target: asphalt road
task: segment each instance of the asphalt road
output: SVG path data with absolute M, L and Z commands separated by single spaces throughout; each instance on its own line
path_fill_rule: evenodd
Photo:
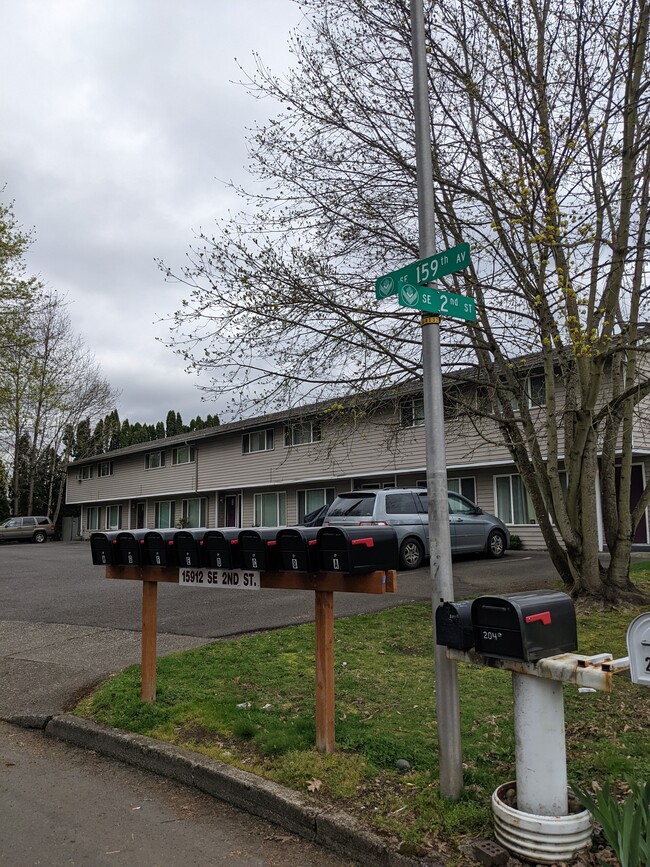
M 139 631 L 141 624 L 141 587 L 139 582 L 105 580 L 103 567 L 92 565 L 89 545 L 85 543 L 50 543 L 44 545 L 24 544 L 0 545 L 0 620 L 32 623 L 63 624 Z M 262 590 L 255 592 L 188 587 L 162 584 L 158 593 L 158 629 L 160 633 L 207 638 L 213 638 L 312 621 L 313 617 L 314 595 L 310 591 Z M 455 559 L 453 565 L 456 599 L 494 592 L 500 593 L 545 587 L 556 580 L 553 568 L 545 552 L 508 552 L 502 560 L 492 560 L 484 557 Z M 407 602 L 430 600 L 431 588 L 428 568 L 398 574 L 398 593 L 379 596 L 337 592 L 335 600 L 335 616 L 345 616 L 393 607 Z
M 89 867 L 203 867 L 207 865 L 240 865 L 244 867 L 278 867 L 297 864 L 301 867 L 353 867 L 352 863 L 267 822 L 192 789 L 169 780 L 46 737 L 42 733 L 20 729 L 0 722 L 0 864 L 10 867 L 82 865 Z

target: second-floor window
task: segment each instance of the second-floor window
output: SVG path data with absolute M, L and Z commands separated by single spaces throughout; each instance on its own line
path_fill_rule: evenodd
M 256 452 L 271 450 L 274 448 L 274 444 L 273 429 L 260 430 L 244 433 L 242 437 L 242 453 L 245 454 Z
M 546 405 L 545 377 L 543 373 L 531 373 L 528 377 L 526 383 L 526 390 L 528 397 L 528 401 L 529 407 L 537 406 L 542 407 Z
M 301 421 L 303 422 L 290 423 L 285 426 L 285 446 L 293 446 L 312 443 L 321 442 L 321 426 L 319 422 L 313 421 Z
M 165 451 L 156 451 L 147 454 L 145 457 L 145 469 L 154 469 L 164 467 L 165 463 Z
M 411 397 L 402 400 L 400 404 L 400 421 L 401 427 L 416 427 L 424 425 L 424 401 L 423 397 Z
M 98 476 L 100 477 L 111 476 L 113 473 L 113 467 L 111 461 L 107 461 L 99 464 L 98 467 Z
M 78 471 L 77 478 L 80 480 L 87 480 L 92 478 L 92 465 L 87 465 L 82 467 Z
M 184 464 L 194 462 L 195 458 L 195 446 L 185 445 L 173 449 L 172 454 L 172 463 L 175 465 Z

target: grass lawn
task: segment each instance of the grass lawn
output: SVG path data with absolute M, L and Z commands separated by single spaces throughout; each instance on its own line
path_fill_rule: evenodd
M 140 701 L 140 667 L 132 666 L 103 684 L 77 707 L 76 713 L 106 724 L 187 747 L 274 780 L 338 806 L 364 819 L 374 831 L 388 832 L 406 843 L 453 854 L 464 835 L 492 835 L 490 796 L 496 786 L 515 777 L 511 676 L 506 672 L 459 664 L 465 792 L 457 803 L 447 802 L 439 797 L 431 610 L 426 603 L 335 621 L 336 723 L 337 753 L 321 757 L 314 749 L 314 626 L 304 625 L 216 643 L 160 659 L 157 668 L 157 702 L 149 705 Z M 579 693 L 576 687 L 564 686 L 569 779 L 582 787 L 630 776 L 638 780 L 650 780 L 650 689 L 632 685 L 627 673 L 615 675 L 613 693 Z M 612 612 L 578 616 L 579 652 L 589 654 L 609 651 L 616 657 L 627 655 L 625 640 L 628 624 L 643 608 Z M 633 565 L 633 580 L 650 589 L 650 561 Z M 407 759 L 412 769 L 400 774 L 394 765 L 398 759 Z

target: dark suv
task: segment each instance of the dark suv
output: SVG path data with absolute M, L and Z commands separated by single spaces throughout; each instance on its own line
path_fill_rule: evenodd
M 8 519 L 0 525 L 0 542 L 9 541 L 31 541 L 39 543 L 46 542 L 48 538 L 53 538 L 55 527 L 50 518 L 46 516 L 28 516 L 26 517 L 13 517 Z

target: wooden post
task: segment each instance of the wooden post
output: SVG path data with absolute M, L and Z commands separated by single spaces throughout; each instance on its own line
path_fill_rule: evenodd
M 141 659 L 142 663 L 141 680 L 141 700 L 148 702 L 154 702 L 156 698 L 156 657 L 157 635 L 157 581 L 143 580 L 142 615 L 142 638 Z
M 333 753 L 335 748 L 334 697 L 334 646 L 333 591 L 324 591 L 316 590 L 315 595 L 315 651 L 316 673 L 316 746 L 320 753 Z

